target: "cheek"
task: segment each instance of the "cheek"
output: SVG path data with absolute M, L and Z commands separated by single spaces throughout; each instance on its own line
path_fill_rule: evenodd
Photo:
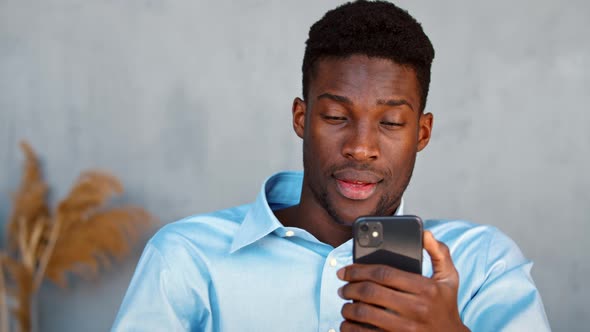
M 406 169 L 413 167 L 414 161 L 417 151 L 417 145 L 418 141 L 416 136 L 412 133 L 402 138 L 387 141 L 382 148 L 382 155 L 393 172 L 395 174 L 399 173 Z
M 417 129 L 413 126 L 408 126 L 408 127 L 396 132 L 390 133 L 383 133 L 381 137 L 381 141 L 382 143 L 381 147 L 392 151 L 396 153 L 402 154 L 415 150 L 418 142 L 418 134 Z
M 322 162 L 326 160 L 331 159 L 331 156 L 339 152 L 339 148 L 338 137 L 337 133 L 330 132 L 329 128 L 324 128 L 321 126 L 317 126 L 314 128 L 313 126 L 308 133 L 307 140 L 309 143 L 309 149 L 314 153 L 313 157 L 316 158 Z
M 329 161 L 330 157 L 327 152 L 331 150 L 325 146 L 326 141 L 322 136 L 310 131 L 307 134 L 304 139 L 304 148 L 303 155 L 305 172 L 306 172 L 313 178 L 315 183 L 323 182 L 322 181 L 324 170 L 330 167 Z

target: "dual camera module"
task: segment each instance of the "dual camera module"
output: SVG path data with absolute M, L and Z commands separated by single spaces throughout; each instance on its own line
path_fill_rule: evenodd
M 363 247 L 378 247 L 383 241 L 383 227 L 381 222 L 375 221 L 362 221 L 357 227 L 357 240 L 359 245 Z

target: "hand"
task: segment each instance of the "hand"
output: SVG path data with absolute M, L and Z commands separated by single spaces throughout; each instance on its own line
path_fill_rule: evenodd
M 457 296 L 459 281 L 458 273 L 454 266 L 448 247 L 443 243 L 436 240 L 430 231 L 425 231 L 423 237 L 424 247 L 432 259 L 433 275 L 430 279 L 417 274 L 407 272 L 384 265 L 367 265 L 355 264 L 345 267 L 338 271 L 338 277 L 348 283 L 339 290 L 340 296 L 345 299 L 356 301 L 343 305 L 342 314 L 345 320 L 341 325 L 341 331 L 372 331 L 366 324 L 374 326 L 380 330 L 389 331 L 470 331 L 463 323 L 460 318 L 457 306 Z

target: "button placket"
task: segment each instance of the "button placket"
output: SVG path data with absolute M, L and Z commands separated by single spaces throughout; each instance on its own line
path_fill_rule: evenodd
M 324 264 L 322 276 L 320 295 L 320 322 L 319 331 L 336 332 L 342 322 L 341 309 L 345 301 L 338 296 L 337 291 L 344 283 L 344 282 L 338 279 L 336 274 L 337 270 L 345 265 L 341 263 L 345 260 L 338 259 L 336 255 L 333 252 L 328 255 Z
M 333 258 L 332 257 L 329 261 L 329 265 L 332 267 L 336 267 L 338 264 L 338 263 L 337 259 Z

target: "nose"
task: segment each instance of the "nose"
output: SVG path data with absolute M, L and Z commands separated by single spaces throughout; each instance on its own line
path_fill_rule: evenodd
M 367 123 L 360 123 L 351 128 L 343 145 L 342 154 L 348 159 L 353 159 L 360 162 L 365 162 L 375 160 L 379 157 L 378 129 L 371 126 Z

